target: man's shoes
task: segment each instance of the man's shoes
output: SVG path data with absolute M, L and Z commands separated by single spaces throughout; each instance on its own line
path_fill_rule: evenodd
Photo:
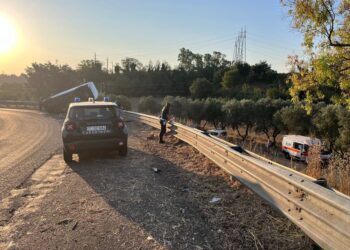
M 164 141 L 159 141 L 160 144 L 164 144 L 166 142 Z

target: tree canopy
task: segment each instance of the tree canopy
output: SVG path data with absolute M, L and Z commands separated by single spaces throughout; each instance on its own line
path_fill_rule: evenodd
M 290 61 L 292 73 L 289 79 L 293 83 L 290 91 L 293 101 L 298 102 L 302 100 L 306 101 L 306 108 L 310 112 L 313 103 L 323 100 L 327 102 L 346 105 L 350 108 L 350 2 L 346 0 L 281 0 L 282 4 L 286 7 L 291 18 L 293 27 L 303 33 L 304 37 L 304 45 L 309 58 L 307 61 L 301 60 L 296 56 L 291 56 Z

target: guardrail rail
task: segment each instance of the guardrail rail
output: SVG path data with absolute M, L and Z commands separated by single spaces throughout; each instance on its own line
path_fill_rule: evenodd
M 183 141 L 189 144 L 211 160 L 228 173 L 257 194 L 272 206 L 281 212 L 289 219 L 300 228 L 321 247 L 325 249 L 350 249 L 350 197 L 340 193 L 321 186 L 315 183 L 315 179 L 279 164 L 271 161 L 246 150 L 237 150 L 237 146 L 220 139 L 211 137 L 205 134 L 202 131 L 177 123 L 167 125 L 173 135 Z M 156 128 L 160 128 L 159 118 L 152 116 L 134 112 L 124 111 L 124 118 L 133 121 L 138 121 Z

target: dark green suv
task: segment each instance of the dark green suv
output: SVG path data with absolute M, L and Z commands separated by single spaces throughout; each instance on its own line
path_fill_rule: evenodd
M 76 153 L 79 154 L 85 152 L 101 150 L 101 151 L 112 150 L 118 150 L 120 155 L 126 156 L 127 152 L 127 143 L 128 133 L 127 128 L 120 116 L 120 111 L 115 103 L 109 102 L 102 102 L 88 101 L 90 102 L 71 103 L 68 110 L 62 129 L 63 149 L 64 160 L 68 162 L 72 161 L 72 155 Z

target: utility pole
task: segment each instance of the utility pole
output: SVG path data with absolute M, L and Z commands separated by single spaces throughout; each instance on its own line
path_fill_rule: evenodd
M 106 64 L 107 70 L 107 74 L 109 71 L 108 58 L 107 56 Z
M 96 53 L 94 53 L 94 64 L 96 64 Z

